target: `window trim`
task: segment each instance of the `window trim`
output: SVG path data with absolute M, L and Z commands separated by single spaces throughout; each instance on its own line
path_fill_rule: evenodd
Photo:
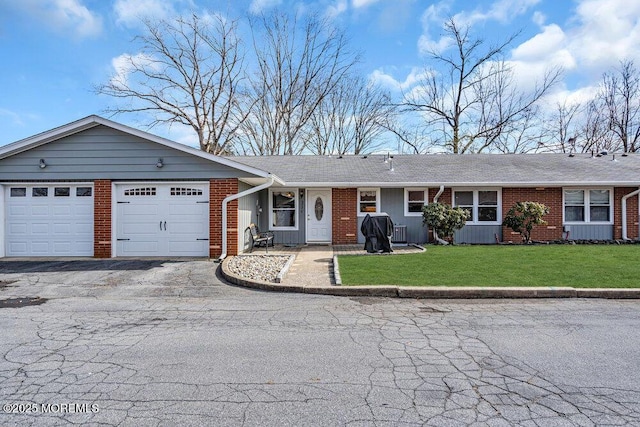
M 451 206 L 455 208 L 455 192 L 473 192 L 473 221 L 467 221 L 465 225 L 502 225 L 502 188 L 496 187 L 457 187 L 451 189 Z M 479 215 L 478 216 L 479 207 L 479 191 L 495 191 L 497 194 L 497 204 L 496 208 L 497 210 L 496 221 L 478 221 Z
M 299 225 L 300 221 L 299 214 L 299 202 L 300 204 L 299 189 L 297 188 L 284 187 L 280 188 L 269 188 L 268 197 L 268 207 L 269 205 L 268 217 L 269 231 L 295 231 L 299 230 Z M 294 216 L 295 226 L 273 226 L 273 191 L 278 192 L 284 192 L 289 191 L 294 193 Z
M 614 225 L 614 187 L 595 187 L 562 187 L 562 217 L 563 225 L 585 225 L 589 224 L 600 225 Z M 566 206 L 565 191 L 568 190 L 580 190 L 584 192 L 584 221 L 567 221 L 565 218 L 565 210 Z M 609 193 L 609 221 L 592 221 L 590 217 L 591 213 L 590 192 L 592 190 L 607 190 Z
M 423 206 L 429 204 L 428 188 L 424 187 L 404 187 L 404 217 L 417 217 L 422 216 L 422 212 L 410 212 L 408 208 L 409 208 L 409 191 L 423 191 L 424 195 L 423 202 Z M 417 203 L 416 201 L 412 203 Z
M 357 204 L 356 208 L 358 217 L 364 217 L 368 214 L 377 214 L 381 212 L 380 207 L 380 187 L 358 187 L 357 190 Z M 360 209 L 361 200 L 360 199 L 360 191 L 376 191 L 376 212 L 361 212 Z

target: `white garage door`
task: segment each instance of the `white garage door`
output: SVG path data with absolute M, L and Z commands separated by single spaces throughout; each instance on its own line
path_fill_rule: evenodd
M 32 185 L 7 185 L 5 190 L 6 220 L 5 248 L 7 256 L 93 256 L 93 188 L 91 184 L 53 184 L 43 183 Z
M 207 257 L 209 253 L 209 197 L 208 184 L 190 183 L 180 183 L 176 184 L 145 184 L 117 185 L 116 237 L 117 241 L 116 256 L 182 256 Z

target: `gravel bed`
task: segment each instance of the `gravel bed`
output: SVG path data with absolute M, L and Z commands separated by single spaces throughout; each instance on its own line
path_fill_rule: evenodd
M 229 271 L 236 275 L 249 279 L 270 282 L 275 282 L 277 276 L 284 267 L 286 263 L 289 259 L 289 255 L 238 255 L 229 260 L 228 267 Z

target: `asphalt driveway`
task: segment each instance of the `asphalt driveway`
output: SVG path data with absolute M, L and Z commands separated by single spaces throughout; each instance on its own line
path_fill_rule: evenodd
M 0 305 L 0 404 L 0 425 L 57 425 L 71 423 L 86 425 L 469 425 L 640 425 L 640 302 L 619 300 L 524 300 L 440 301 L 269 293 L 229 286 L 216 278 L 216 265 L 209 261 L 111 260 L 48 262 L 0 261 L 0 300 L 15 303 Z

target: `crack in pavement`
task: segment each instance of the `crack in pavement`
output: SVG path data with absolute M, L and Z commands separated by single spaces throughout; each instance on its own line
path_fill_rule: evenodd
M 193 297 L 190 289 L 204 287 L 211 278 L 200 269 L 179 265 L 170 271 L 155 271 L 131 278 L 125 297 L 117 298 L 124 285 L 114 282 L 112 291 L 101 296 L 55 298 L 40 306 L 0 310 L 0 402 L 99 404 L 99 412 L 31 414 L 0 414 L 0 425 L 203 425 L 471 425 L 574 426 L 640 425 L 640 384 L 631 380 L 625 383 L 605 382 L 559 375 L 536 357 L 523 357 L 517 344 L 529 332 L 556 345 L 586 333 L 592 326 L 605 321 L 639 331 L 639 308 L 633 303 L 608 301 L 486 302 L 427 301 L 272 294 L 221 286 L 215 297 Z M 148 286 L 155 281 L 181 283 L 182 288 L 169 291 L 160 285 L 151 297 L 140 298 L 129 286 Z M 35 284 L 60 283 L 55 277 L 27 275 L 18 281 L 18 293 Z M 92 284 L 115 280 L 112 273 Z M 514 339 L 513 349 L 501 339 L 506 336 Z M 637 379 L 637 370 L 627 374 Z M 637 342 L 637 332 L 629 340 Z

